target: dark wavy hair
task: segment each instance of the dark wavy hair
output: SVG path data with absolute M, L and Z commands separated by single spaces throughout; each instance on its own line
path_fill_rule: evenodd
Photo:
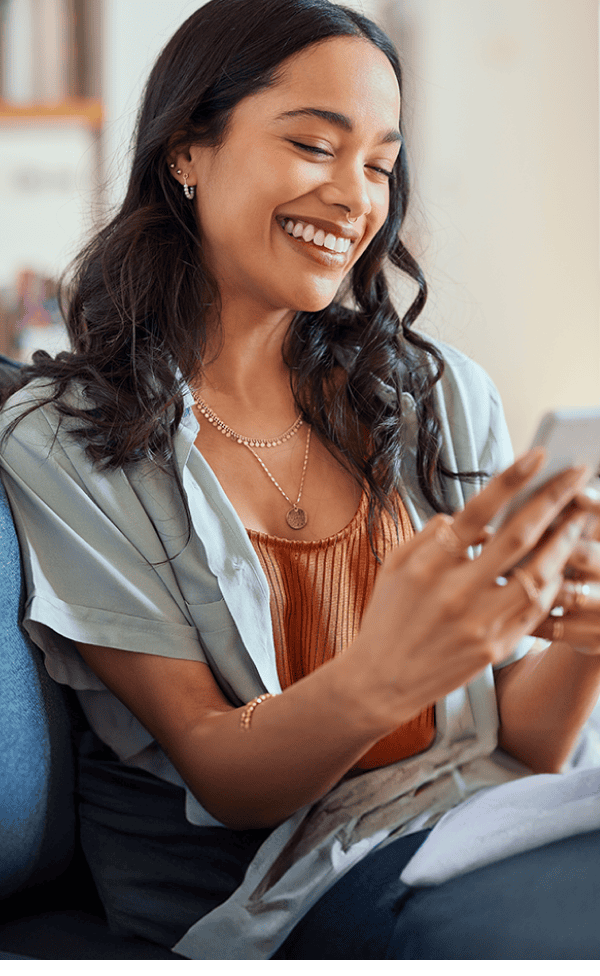
M 394 45 L 380 28 L 359 13 L 324 0 L 210 0 L 184 23 L 162 51 L 150 75 L 137 121 L 130 181 L 122 207 L 80 254 L 62 296 L 72 350 L 52 357 L 40 350 L 22 371 L 18 387 L 39 376 L 55 381 L 47 401 L 54 403 L 61 416 L 82 421 L 68 424 L 95 464 L 114 469 L 148 457 L 179 479 L 173 456 L 173 440 L 183 412 L 182 379 L 190 381 L 204 361 L 207 338 L 206 310 L 220 307 L 218 289 L 203 261 L 201 235 L 192 208 L 169 173 L 168 157 L 195 144 L 217 146 L 226 138 L 228 121 L 240 100 L 276 83 L 285 60 L 307 47 L 332 37 L 349 36 L 367 39 L 386 55 L 402 88 L 401 68 Z M 398 485 L 404 442 L 401 393 L 408 390 L 416 401 L 419 424 L 417 469 L 423 494 L 435 511 L 449 511 L 443 479 L 466 476 L 447 471 L 440 461 L 440 430 L 431 392 L 445 368 L 438 350 L 411 329 L 427 298 L 423 273 L 399 237 L 410 197 L 406 153 L 403 144 L 391 179 L 389 217 L 349 275 L 344 295 L 319 312 L 297 311 L 284 342 L 284 356 L 290 371 L 293 394 L 304 416 L 369 493 L 371 525 L 375 513 L 391 506 L 390 497 Z M 401 319 L 391 301 L 384 269 L 386 261 L 412 280 L 416 295 Z M 75 381 L 85 390 L 87 406 L 77 407 L 64 394 Z

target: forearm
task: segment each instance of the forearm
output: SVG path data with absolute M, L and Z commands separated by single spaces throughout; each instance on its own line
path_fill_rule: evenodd
M 319 799 L 336 784 L 367 750 L 394 727 L 373 718 L 360 700 L 350 690 L 336 662 L 331 662 L 278 695 L 263 702 L 253 712 L 248 731 L 241 729 L 242 708 L 208 713 L 192 728 L 188 737 L 177 737 L 175 748 L 169 750 L 170 756 L 193 793 L 212 815 L 232 828 L 245 829 L 277 825 L 300 808 Z M 398 713 L 397 725 L 405 718 Z
M 580 732 L 600 696 L 600 657 L 579 653 L 564 643 L 553 643 L 545 652 L 530 655 L 509 668 L 505 676 L 497 671 L 497 688 L 500 719 L 499 745 L 536 772 L 559 772 L 575 746 Z
M 414 715 L 406 703 L 380 702 L 385 697 L 366 688 L 359 647 L 357 658 L 350 648 L 283 692 L 261 703 L 254 711 L 248 731 L 240 727 L 244 706 L 236 709 L 225 698 L 206 664 L 191 660 L 145 654 L 78 643 L 79 652 L 106 686 L 126 705 L 162 747 L 198 801 L 221 822 L 238 830 L 277 825 L 298 809 L 322 797 L 374 743 Z

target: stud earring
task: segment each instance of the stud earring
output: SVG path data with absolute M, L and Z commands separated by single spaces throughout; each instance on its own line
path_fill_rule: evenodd
M 174 169 L 175 167 L 175 163 L 171 163 L 170 166 L 171 169 Z
M 184 174 L 184 188 L 183 186 L 185 196 L 189 200 L 193 200 L 195 193 L 195 186 L 188 186 L 187 182 L 187 178 L 189 174 Z

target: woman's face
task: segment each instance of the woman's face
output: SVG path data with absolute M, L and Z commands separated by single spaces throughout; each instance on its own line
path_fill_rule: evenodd
M 190 149 L 191 163 L 179 157 L 178 166 L 189 172 L 188 184 L 197 184 L 196 204 L 206 260 L 219 285 L 223 301 L 244 299 L 263 310 L 321 310 L 333 300 L 341 282 L 386 220 L 389 203 L 389 177 L 400 148 L 399 124 L 400 102 L 398 83 L 389 61 L 375 46 L 362 39 L 342 37 L 318 43 L 288 60 L 277 84 L 241 101 L 234 109 L 223 145 L 217 149 L 195 146 Z

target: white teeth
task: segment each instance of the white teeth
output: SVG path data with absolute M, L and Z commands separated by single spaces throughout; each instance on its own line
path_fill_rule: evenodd
M 316 230 L 313 224 L 306 225 L 300 221 L 295 222 L 290 219 L 282 221 L 281 227 L 291 236 L 297 238 L 301 238 L 307 243 L 312 242 L 319 247 L 323 247 L 336 253 L 346 253 L 349 249 L 351 243 L 350 239 L 342 237 L 337 237 L 332 233 L 327 233 L 321 229 Z

